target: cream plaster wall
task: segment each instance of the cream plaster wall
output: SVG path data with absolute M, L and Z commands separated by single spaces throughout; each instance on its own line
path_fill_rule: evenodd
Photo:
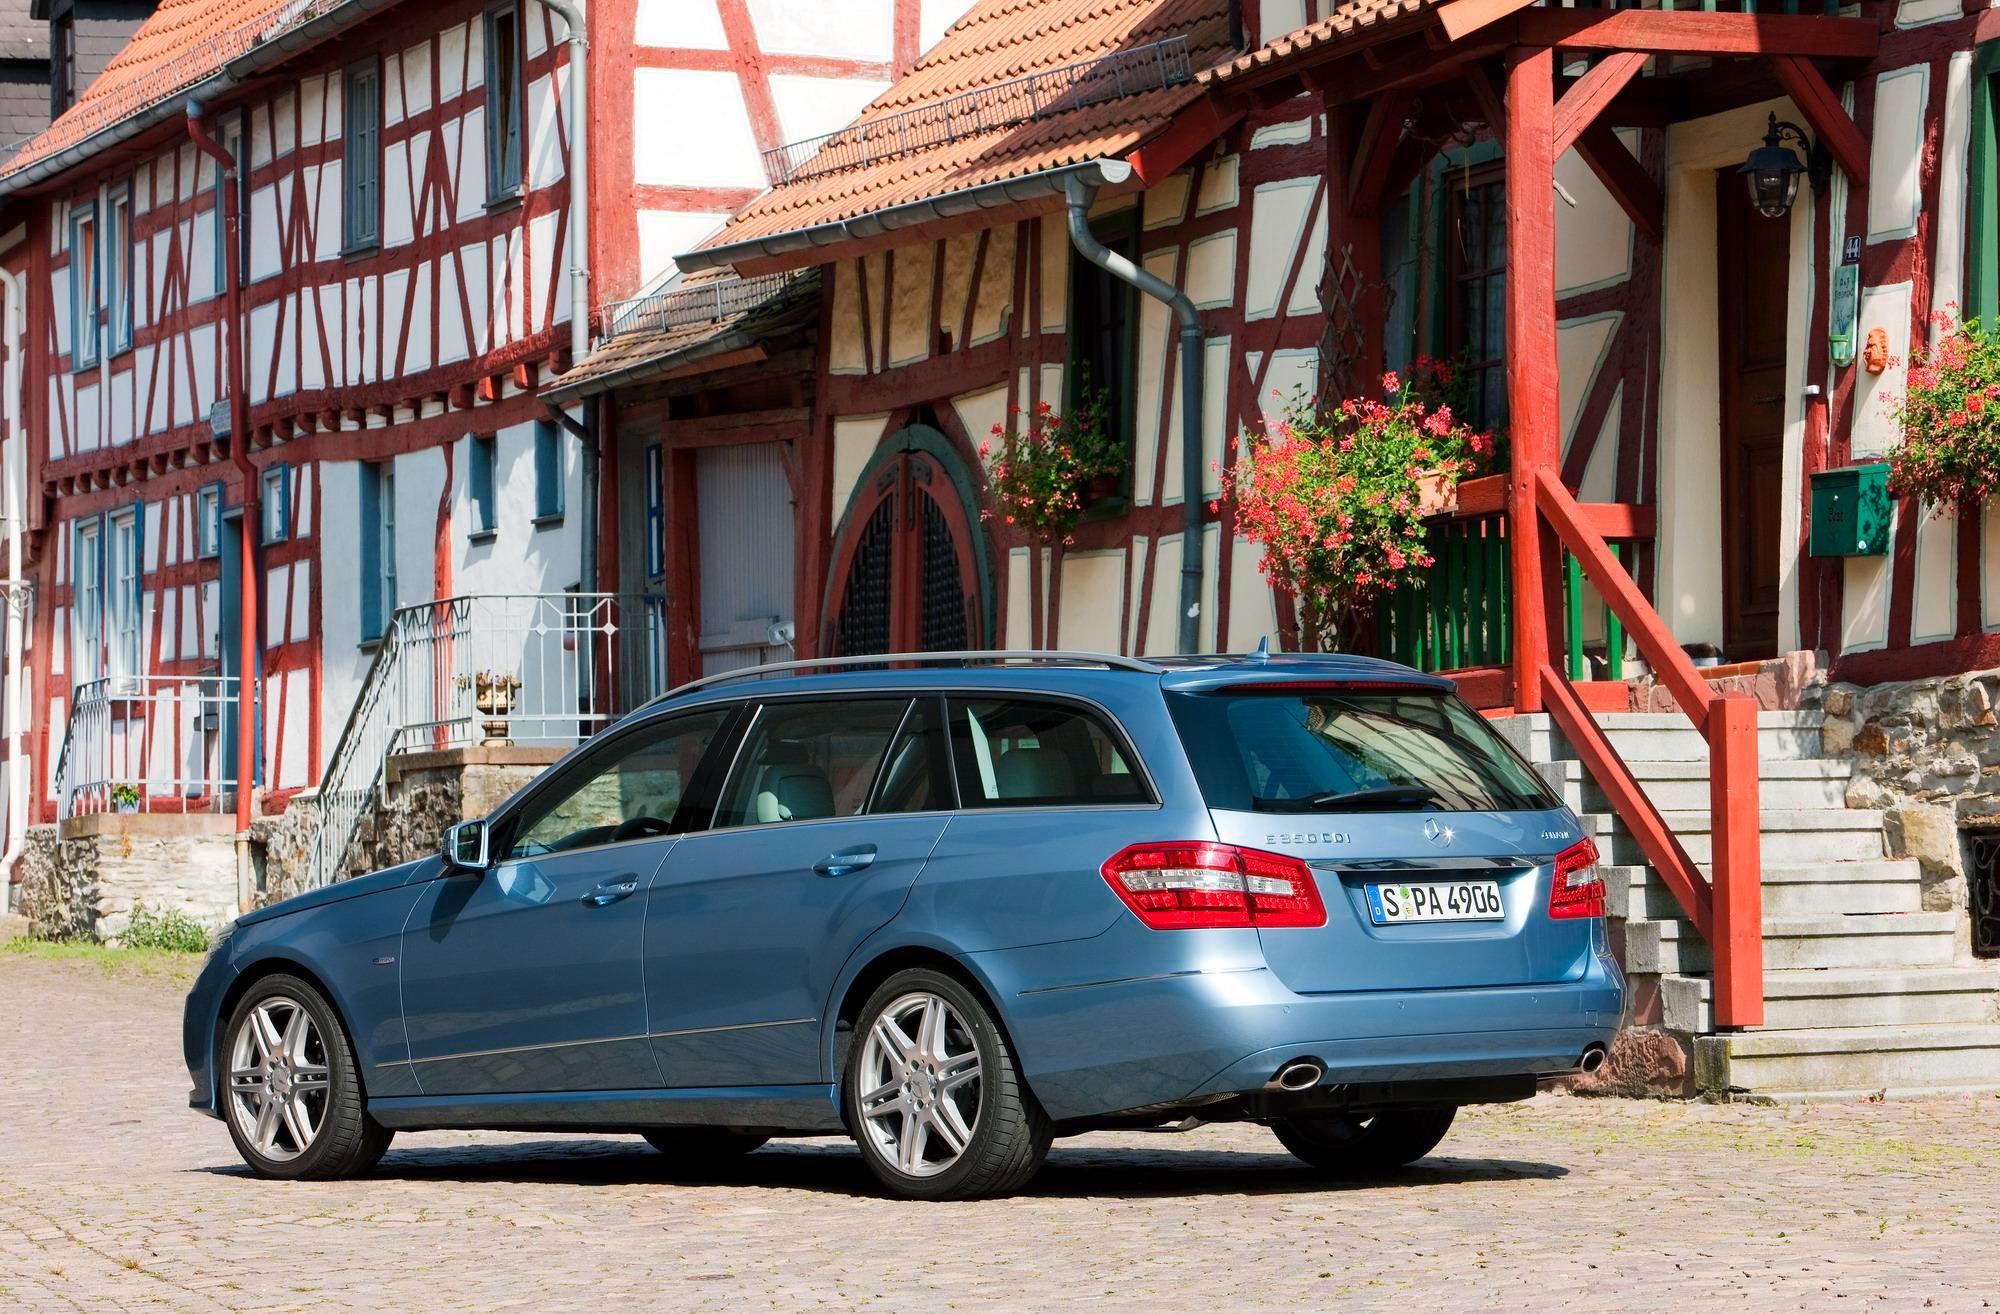
M 834 422 L 831 503 L 835 517 L 843 514 L 862 472 L 884 433 L 889 416 L 886 412 L 856 416 L 837 417 Z
M 1061 615 L 1056 637 L 1061 647 L 1072 649 L 1116 652 L 1119 648 L 1125 597 L 1126 555 L 1122 549 L 1064 552 L 1062 559 Z

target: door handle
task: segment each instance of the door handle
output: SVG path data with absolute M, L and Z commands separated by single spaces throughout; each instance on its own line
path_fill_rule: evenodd
M 637 877 L 624 877 L 602 883 L 592 891 L 582 897 L 581 902 L 590 907 L 604 907 L 621 900 L 635 893 L 638 887 Z
M 814 871 L 819 875 L 833 877 L 846 876 L 870 866 L 877 858 L 877 846 L 870 844 L 832 853 L 814 865 Z

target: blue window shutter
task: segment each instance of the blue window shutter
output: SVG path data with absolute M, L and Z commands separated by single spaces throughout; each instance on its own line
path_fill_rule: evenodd
M 376 530 L 380 515 L 380 475 L 377 466 L 365 464 L 360 469 L 360 480 L 361 598 L 360 632 L 364 640 L 374 640 L 382 635 L 382 574 L 380 557 L 381 535 Z
M 564 514 L 560 431 L 553 422 L 537 420 L 534 426 L 537 519 L 557 517 Z

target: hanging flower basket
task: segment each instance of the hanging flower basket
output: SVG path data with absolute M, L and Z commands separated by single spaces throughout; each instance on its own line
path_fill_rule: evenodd
M 1900 432 L 1900 442 L 1890 453 L 1892 491 L 1899 496 L 1916 496 L 1940 513 L 1983 500 L 2000 488 L 2000 333 L 1973 320 L 1958 322 L 1955 304 L 1932 317 L 1938 337 L 1934 348 L 1913 348 L 1905 395 L 1900 400 L 1884 392 Z
M 1457 482 L 1493 451 L 1493 439 L 1455 419 L 1449 404 L 1427 402 L 1418 384 L 1392 372 L 1381 379 L 1386 400 L 1350 398 L 1324 413 L 1304 398 L 1295 399 L 1267 435 L 1246 435 L 1231 443 L 1233 464 L 1224 478 L 1225 495 L 1235 504 L 1238 530 L 1263 546 L 1261 568 L 1267 581 L 1292 593 L 1300 602 L 1301 641 L 1311 650 L 1332 647 L 1347 622 L 1371 609 L 1379 595 L 1435 563 L 1426 546 L 1425 518 L 1455 505 Z

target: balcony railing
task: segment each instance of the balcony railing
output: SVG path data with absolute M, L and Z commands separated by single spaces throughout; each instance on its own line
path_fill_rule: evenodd
M 233 762 L 226 746 L 237 710 L 237 683 L 233 676 L 107 676 L 77 686 L 56 774 L 56 795 L 61 819 L 118 812 L 144 813 L 220 812 L 231 803 L 234 789 Z
M 317 794 L 294 804 L 314 810 L 300 886 L 310 889 L 342 878 L 361 819 L 380 797 L 388 758 L 398 754 L 468 748 L 484 744 L 569 747 L 665 689 L 664 598 L 646 595 L 560 593 L 461 596 L 404 607 L 396 611 L 334 750 Z

